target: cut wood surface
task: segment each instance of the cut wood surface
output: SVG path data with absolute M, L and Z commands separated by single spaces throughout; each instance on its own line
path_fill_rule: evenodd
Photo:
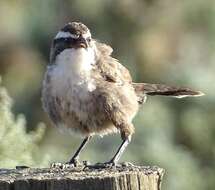
M 115 167 L 101 168 L 92 166 L 90 167 L 72 167 L 61 169 L 63 168 L 31 168 L 9 169 L 0 169 L 0 190 L 160 190 L 162 177 L 164 173 L 164 170 L 160 168 L 155 166 L 151 167 L 145 166 L 135 166 L 125 166 Z

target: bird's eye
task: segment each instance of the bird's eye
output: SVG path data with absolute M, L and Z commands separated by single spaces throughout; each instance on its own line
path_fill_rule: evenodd
M 87 39 L 88 42 L 91 42 L 91 38 L 89 36 Z
M 71 34 L 71 37 L 74 39 L 78 39 L 80 36 L 80 34 Z

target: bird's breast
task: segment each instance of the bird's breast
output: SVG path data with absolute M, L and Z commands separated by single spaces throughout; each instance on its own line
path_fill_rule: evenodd
M 50 101 L 50 99 L 56 99 L 54 102 L 58 104 L 57 107 L 57 111 L 61 116 L 66 114 L 72 113 L 80 120 L 85 121 L 88 117 L 88 108 L 93 107 L 92 103 L 92 93 L 96 88 L 94 80 L 91 76 L 91 69 L 93 68 L 94 60 L 94 55 L 92 50 L 87 50 L 83 48 L 77 49 L 69 49 L 65 50 L 58 55 L 54 64 L 48 68 L 45 79 L 43 87 L 43 97 L 44 101 L 49 102 L 50 106 L 46 103 L 47 107 L 52 107 L 53 101 Z
M 46 73 L 46 79 L 44 83 L 43 94 L 43 103 L 45 108 L 54 124 L 61 129 L 68 129 L 71 131 L 80 133 L 85 135 L 94 134 L 95 131 L 104 131 L 101 133 L 108 133 L 110 128 L 113 132 L 113 125 L 108 121 L 104 114 L 99 109 L 97 100 L 94 96 L 93 92 L 96 88 L 95 84 L 93 80 L 89 78 L 85 79 L 76 78 L 76 76 L 66 74 L 68 71 L 63 72 L 57 69 L 60 68 L 55 68 Z M 103 130 L 101 127 L 105 125 L 107 129 Z

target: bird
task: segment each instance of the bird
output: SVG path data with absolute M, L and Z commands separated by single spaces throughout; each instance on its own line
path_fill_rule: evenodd
M 42 101 L 43 107 L 55 127 L 68 131 L 72 131 L 75 134 L 80 134 L 84 139 L 72 157 L 67 163 L 75 165 L 79 162 L 79 155 L 91 138 L 96 135 L 102 136 L 114 133 L 120 133 L 122 141 L 112 158 L 103 164 L 116 165 L 128 145 L 135 130 L 134 126 L 132 122 L 140 107 L 146 100 L 147 95 L 151 96 L 158 95 L 178 98 L 191 97 L 195 97 L 205 95 L 200 91 L 195 91 L 186 87 L 178 87 L 161 84 L 137 83 L 133 82 L 129 70 L 116 59 L 112 57 L 112 47 L 93 38 L 88 27 L 80 22 L 70 22 L 63 26 L 54 38 L 51 46 L 50 55 L 50 59 L 45 74 L 42 87 Z

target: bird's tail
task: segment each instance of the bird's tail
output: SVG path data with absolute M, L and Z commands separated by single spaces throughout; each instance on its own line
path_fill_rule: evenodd
M 157 95 L 168 96 L 178 98 L 191 97 L 195 97 L 204 95 L 204 93 L 197 91 L 192 90 L 189 88 L 183 87 L 179 87 L 169 86 L 161 84 L 157 84 L 139 83 L 133 83 L 133 86 L 135 90 L 138 97 L 143 97 L 144 95 L 148 95 L 152 96 Z

